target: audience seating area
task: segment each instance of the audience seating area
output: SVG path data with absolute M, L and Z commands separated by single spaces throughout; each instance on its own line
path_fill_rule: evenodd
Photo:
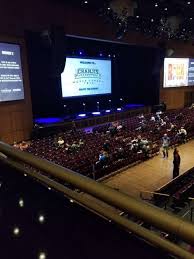
M 158 153 L 161 145 L 161 138 L 166 132 L 170 138 L 170 144 L 173 146 L 179 144 L 180 140 L 177 134 L 178 130 L 183 126 L 187 131 L 187 139 L 194 137 L 194 109 L 185 108 L 178 110 L 170 110 L 160 115 L 161 120 L 152 121 L 151 118 L 156 114 L 146 114 L 143 116 L 134 116 L 116 123 L 118 129 L 112 135 L 110 128 L 115 126 L 114 122 L 92 128 L 94 129 L 88 133 L 86 130 L 77 130 L 73 129 L 66 132 L 62 132 L 57 135 L 41 138 L 43 139 L 32 139 L 31 143 L 27 149 L 27 151 L 35 155 L 48 160 L 82 174 L 86 176 L 98 179 L 122 168 L 144 160 Z M 131 148 L 132 141 L 138 138 L 139 135 L 142 139 L 146 139 L 149 143 L 149 151 L 145 153 L 140 150 L 136 150 Z M 107 140 L 109 143 L 108 158 L 105 164 L 96 163 L 99 159 L 99 154 L 103 149 L 103 145 Z M 57 143 L 59 136 L 64 140 L 64 145 L 59 146 Z M 69 149 L 68 147 L 80 142 L 81 140 L 82 144 L 73 149 Z M 171 124 L 176 125 L 171 131 Z M 118 151 L 122 149 L 122 153 Z
M 192 202 L 189 198 L 194 198 L 194 168 L 191 168 L 191 169 L 182 175 L 181 175 L 170 182 L 159 190 L 156 192 L 169 195 L 168 199 L 165 198 L 167 197 L 155 195 L 154 198 L 154 204 L 160 207 L 163 207 L 166 202 L 168 203 L 168 207 L 175 211 L 173 212 L 178 212 L 182 210 L 188 205 Z

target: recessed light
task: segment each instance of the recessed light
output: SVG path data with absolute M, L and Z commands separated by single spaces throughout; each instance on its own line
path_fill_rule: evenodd
M 139 18 L 139 15 L 137 15 L 136 18 Z
M 192 3 L 189 1 L 186 3 L 189 5 Z
M 84 2 L 84 4 L 88 4 L 88 1 L 86 0 Z
M 41 252 L 38 257 L 38 259 L 46 259 L 46 254 L 43 252 Z
M 39 215 L 38 220 L 40 223 L 44 223 L 45 219 L 44 215 L 40 214 L 42 215 Z
M 13 230 L 13 234 L 16 236 L 18 236 L 20 233 L 20 229 L 17 227 L 16 226 Z
M 24 200 L 21 198 L 20 197 L 18 204 L 19 202 L 19 207 L 24 207 Z
M 158 7 L 158 5 L 159 4 L 155 3 L 155 7 Z

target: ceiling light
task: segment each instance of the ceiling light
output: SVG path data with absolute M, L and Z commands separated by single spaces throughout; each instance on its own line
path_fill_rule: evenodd
M 155 3 L 155 7 L 158 7 L 158 5 L 159 4 Z
M 21 198 L 20 197 L 18 204 L 19 202 L 19 207 L 24 207 L 24 200 Z
M 43 252 L 41 252 L 38 257 L 38 259 L 46 259 L 46 254 Z
M 137 15 L 136 18 L 139 18 L 139 15 Z
M 151 22 L 154 22 L 154 19 L 152 17 Z
M 45 219 L 44 215 L 39 215 L 38 220 L 40 223 L 44 223 Z
M 189 1 L 186 3 L 189 5 L 192 3 Z
M 16 226 L 13 230 L 13 234 L 16 236 L 18 236 L 20 233 L 20 229 L 17 227 Z
M 88 1 L 86 0 L 84 2 L 84 4 L 88 4 Z
M 163 10 L 167 11 L 169 9 L 167 7 Z

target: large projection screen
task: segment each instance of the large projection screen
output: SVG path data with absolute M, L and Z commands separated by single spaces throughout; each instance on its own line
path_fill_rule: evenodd
M 77 97 L 97 95 L 111 94 L 111 59 L 103 59 L 83 58 L 67 57 L 66 61 L 66 65 L 64 71 L 61 76 L 62 93 L 62 97 Z
M 12 101 L 24 99 L 23 79 L 22 72 L 21 61 L 20 50 L 20 46 L 16 44 L 4 43 L 0 43 L 0 102 L 7 101 Z
M 165 58 L 164 65 L 164 80 L 163 87 L 179 87 L 188 86 L 188 75 L 189 59 L 187 58 Z

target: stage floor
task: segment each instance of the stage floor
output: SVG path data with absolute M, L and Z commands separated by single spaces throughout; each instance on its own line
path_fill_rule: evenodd
M 97 111 L 91 112 L 93 111 L 87 112 L 81 112 L 76 114 L 60 117 L 47 117 L 35 118 L 33 123 L 38 124 L 43 126 L 47 126 L 61 124 L 65 122 L 78 121 L 82 120 L 87 119 L 98 117 L 106 116 L 114 114 L 117 114 L 129 111 L 131 110 L 142 109 L 145 107 L 143 104 L 128 104 L 121 108 L 113 108 L 110 110 L 111 109 Z
M 169 154 L 169 159 L 163 159 L 161 152 L 158 156 L 153 157 L 153 158 L 146 161 L 128 169 L 122 172 L 103 181 L 107 185 L 113 188 L 115 188 L 122 192 L 134 197 L 140 199 L 140 191 L 155 191 L 172 180 L 173 162 L 173 149 L 170 149 Z M 187 143 L 180 146 L 178 148 L 180 152 L 181 159 L 180 174 L 182 174 L 194 166 L 194 140 L 192 140 Z

